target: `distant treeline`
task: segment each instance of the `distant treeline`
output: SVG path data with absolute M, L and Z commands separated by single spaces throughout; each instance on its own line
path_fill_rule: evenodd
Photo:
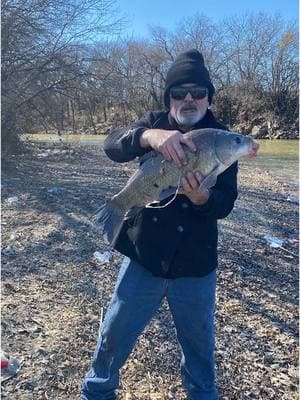
M 289 132 L 293 137 L 298 127 L 298 33 L 296 21 L 285 21 L 280 15 L 250 14 L 229 18 L 217 23 L 202 14 L 183 19 L 172 31 L 159 26 L 153 27 L 147 39 L 115 39 L 121 32 L 125 22 L 114 12 L 112 0 L 2 0 L 2 148 L 4 152 L 11 151 L 17 147 L 19 135 L 24 132 L 47 131 L 104 133 L 110 126 L 127 124 L 148 110 L 163 108 L 163 89 L 167 69 L 178 53 L 189 48 L 197 48 L 202 52 L 216 89 L 213 108 L 218 118 L 230 127 L 240 124 L 248 132 L 254 127 L 266 127 L 271 132 Z M 106 40 L 96 41 L 100 36 L 106 35 Z

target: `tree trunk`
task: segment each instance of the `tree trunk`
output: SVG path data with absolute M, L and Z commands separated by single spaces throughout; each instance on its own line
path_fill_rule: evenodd
M 22 147 L 20 139 L 18 134 L 16 120 L 16 114 L 14 105 L 9 106 L 8 104 L 2 103 L 1 124 L 1 134 L 2 158 L 6 158 L 10 154 L 14 154 L 19 153 Z

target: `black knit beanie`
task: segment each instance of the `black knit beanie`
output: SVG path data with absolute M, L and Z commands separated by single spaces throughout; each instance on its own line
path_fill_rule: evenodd
M 215 91 L 214 87 L 210 79 L 209 73 L 207 69 L 204 64 L 204 60 L 202 55 L 197 49 L 193 49 L 182 53 L 178 55 L 168 71 L 165 84 L 164 101 L 165 106 L 169 109 L 170 103 L 170 98 L 169 94 L 171 87 L 187 83 L 194 83 L 208 88 L 208 98 L 209 104 L 211 104 L 213 95 Z

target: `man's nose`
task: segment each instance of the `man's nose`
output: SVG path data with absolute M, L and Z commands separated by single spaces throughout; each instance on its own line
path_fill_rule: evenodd
M 193 101 L 193 97 L 191 96 L 190 92 L 188 92 L 184 99 L 184 101 Z

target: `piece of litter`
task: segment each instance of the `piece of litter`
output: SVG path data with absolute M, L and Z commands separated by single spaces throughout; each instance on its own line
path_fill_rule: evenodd
M 59 189 L 56 187 L 52 187 L 54 188 L 49 188 L 47 191 L 50 193 L 57 193 Z
M 7 198 L 7 201 L 10 203 L 16 202 L 20 199 L 16 196 L 12 196 L 12 197 Z
M 106 251 L 102 253 L 98 251 L 97 251 L 93 254 L 97 261 L 98 261 L 102 264 L 109 263 L 112 257 L 110 252 Z
M 65 154 L 69 153 L 73 153 L 72 149 L 71 151 L 58 149 L 47 149 L 46 151 L 38 154 L 38 157 L 48 157 L 50 155 Z
M 294 257 L 297 257 L 297 254 L 294 253 L 287 249 L 282 246 L 284 242 L 284 240 L 279 239 L 275 237 L 273 237 L 269 235 L 265 235 L 264 238 L 264 239 L 268 241 L 270 247 L 275 248 L 279 248 L 284 251 L 290 254 Z
M 16 251 L 12 246 L 8 246 L 2 250 L 2 254 L 6 256 L 11 256 L 15 254 L 16 252 Z
M 299 246 L 299 240 L 297 239 L 288 239 L 288 242 L 292 245 Z
M 263 238 L 267 241 L 270 247 L 277 248 L 282 247 L 284 241 L 275 237 L 273 237 L 269 235 L 265 235 Z
M 15 233 L 12 233 L 10 236 L 10 238 L 11 240 L 15 240 L 17 237 Z
M 299 198 L 295 195 L 289 195 L 286 200 L 286 201 L 290 202 L 294 204 L 299 204 Z
M 5 381 L 17 374 L 20 368 L 20 362 L 16 359 L 12 357 L 5 353 L 1 350 L 1 382 Z
M 49 156 L 49 153 L 45 152 L 37 154 L 38 157 L 45 157 Z

